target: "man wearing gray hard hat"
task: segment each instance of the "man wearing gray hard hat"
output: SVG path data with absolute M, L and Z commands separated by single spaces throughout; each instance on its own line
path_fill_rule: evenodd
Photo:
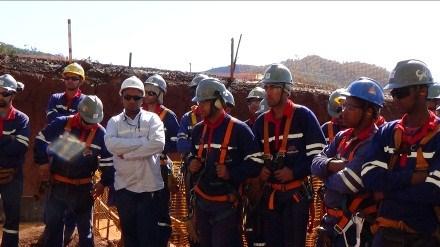
M 63 220 L 66 212 L 74 212 L 77 225 L 80 246 L 94 246 L 93 233 L 91 224 L 93 200 L 102 194 L 105 186 L 113 185 L 114 175 L 113 160 L 112 155 L 108 152 L 104 142 L 105 128 L 99 124 L 103 118 L 103 105 L 100 99 L 94 95 L 87 95 L 78 103 L 78 113 L 68 116 L 57 117 L 47 126 L 39 132 L 35 140 L 34 160 L 40 167 L 40 175 L 43 180 L 50 181 L 50 190 L 46 204 L 45 214 L 46 234 L 44 241 L 44 246 L 63 246 Z M 100 181 L 93 185 L 92 176 L 98 168 L 102 173 Z
M 5 214 L 5 222 L 3 226 L 2 246 L 18 246 L 20 210 L 20 201 L 23 189 L 23 171 L 22 169 L 25 158 L 25 154 L 28 148 L 30 131 L 29 123 L 29 119 L 27 115 L 13 107 L 12 103 L 16 93 L 22 91 L 24 87 L 23 83 L 18 82 L 9 74 L 0 75 L 0 194 L 3 200 L 3 206 Z

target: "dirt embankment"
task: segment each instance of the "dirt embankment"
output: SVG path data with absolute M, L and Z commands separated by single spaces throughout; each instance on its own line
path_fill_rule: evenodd
M 66 63 L 58 61 L 49 61 L 41 59 L 16 58 L 0 56 L 0 74 L 9 73 L 25 84 L 25 90 L 17 96 L 14 102 L 15 107 L 26 113 L 30 118 L 32 133 L 31 144 L 24 169 L 25 177 L 24 195 L 32 195 L 36 193 L 38 184 L 37 167 L 33 164 L 32 149 L 34 137 L 44 126 L 46 121 L 45 111 L 49 97 L 53 92 L 60 92 L 64 89 L 61 79 L 61 73 Z M 175 71 L 167 71 L 148 68 L 130 68 L 122 66 L 108 65 L 79 61 L 86 71 L 87 82 L 81 89 L 86 94 L 97 94 L 103 102 L 105 115 L 103 125 L 105 126 L 108 119 L 122 110 L 120 99 L 118 92 L 122 81 L 132 75 L 137 75 L 142 81 L 154 73 L 160 73 L 168 83 L 168 92 L 164 100 L 166 106 L 174 111 L 180 118 L 189 108 L 192 104 L 190 100 L 192 96 L 189 91 L 187 85 L 195 75 L 194 73 L 186 73 Z M 302 84 L 297 84 L 293 96 L 295 102 L 309 107 L 316 115 L 321 123 L 328 120 L 326 109 L 327 100 L 330 92 L 319 87 Z M 236 117 L 243 120 L 247 118 L 247 106 L 245 100 L 249 90 L 256 85 L 239 82 L 232 84 L 232 92 L 235 98 L 236 106 L 232 113 Z M 396 118 L 396 109 L 391 104 L 387 104 L 383 111 L 383 115 L 388 120 Z

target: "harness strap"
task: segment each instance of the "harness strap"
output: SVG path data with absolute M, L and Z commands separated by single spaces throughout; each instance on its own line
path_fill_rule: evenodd
M 163 106 L 162 105 L 163 109 L 160 113 L 159 116 L 161 121 L 163 121 L 163 120 L 168 112 L 169 110 L 169 109 Z
M 330 144 L 334 139 L 335 135 L 334 134 L 334 128 L 333 130 L 334 125 L 332 121 L 331 120 L 327 126 L 328 130 L 327 130 L 329 141 Z
M 224 138 L 220 150 L 220 154 L 218 163 L 221 165 L 224 165 L 225 160 L 228 149 L 228 147 L 230 140 L 231 135 L 234 122 L 233 118 L 231 118 L 228 124 Z
M 202 134 L 200 140 L 199 146 L 197 154 L 197 158 L 201 160 L 202 160 L 202 158 L 204 147 L 204 139 L 206 135 L 207 130 L 207 126 L 205 123 L 203 126 Z
M 292 114 L 291 115 L 287 117 L 284 128 L 282 142 L 280 147 L 278 153 L 285 154 L 286 152 L 287 142 L 288 136 L 293 118 L 295 110 L 295 106 L 293 106 Z M 264 128 L 263 132 L 264 144 L 264 155 L 268 157 L 271 157 L 271 155 L 269 143 L 269 130 L 268 121 L 266 117 L 264 117 Z M 269 112 L 264 113 L 269 115 Z
M 387 228 L 392 228 L 397 229 L 404 232 L 411 233 L 417 233 L 417 231 L 412 228 L 403 221 L 400 221 L 386 218 L 382 217 L 378 217 L 376 220 L 375 224 L 372 225 L 371 228 L 372 233 L 374 234 L 378 231 L 380 227 Z
M 348 224 L 352 217 L 354 215 L 358 212 L 359 212 L 364 216 L 373 214 L 377 212 L 377 208 L 376 204 L 367 207 L 362 209 L 359 209 L 361 203 L 365 201 L 370 195 L 369 193 L 365 193 L 355 197 L 351 202 L 348 208 L 348 212 L 345 212 L 345 211 L 341 209 L 337 209 L 327 208 L 326 210 L 327 214 L 333 217 L 338 218 L 340 219 L 334 227 L 334 230 L 340 234 L 342 233 Z

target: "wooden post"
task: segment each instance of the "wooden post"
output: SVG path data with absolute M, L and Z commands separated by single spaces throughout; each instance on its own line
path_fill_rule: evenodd
M 130 52 L 129 55 L 129 68 L 131 68 L 132 58 L 132 52 Z
M 233 80 L 233 71 L 234 55 L 234 38 L 231 38 L 231 56 L 230 71 L 230 82 L 234 81 Z
M 72 61 L 72 48 L 71 33 L 71 21 L 72 20 L 68 19 L 68 37 L 69 53 L 69 63 L 73 62 Z

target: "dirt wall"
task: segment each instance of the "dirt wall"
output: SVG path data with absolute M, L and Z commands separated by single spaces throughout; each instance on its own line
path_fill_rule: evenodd
M 9 73 L 25 84 L 25 90 L 17 96 L 14 102 L 15 107 L 27 114 L 30 118 L 30 123 L 32 131 L 31 145 L 27 155 L 24 170 L 25 176 L 24 195 L 29 197 L 37 193 L 39 181 L 37 167 L 33 162 L 32 157 L 33 153 L 32 149 L 35 135 L 44 127 L 46 122 L 45 111 L 49 97 L 53 93 L 63 91 L 63 84 L 60 77 L 61 70 L 66 65 L 61 62 L 49 62 L 44 60 L 16 58 L 16 59 L 0 57 L 0 74 Z M 86 71 L 88 83 L 82 86 L 82 91 L 86 94 L 96 94 L 103 101 L 105 114 L 103 125 L 105 126 L 108 119 L 122 110 L 120 99 L 118 93 L 121 82 L 126 78 L 134 74 L 144 80 L 154 73 L 160 73 L 168 83 L 168 92 L 164 100 L 166 106 L 174 111 L 180 118 L 189 108 L 193 104 L 190 102 L 191 96 L 187 86 L 195 74 L 172 71 L 165 71 L 150 69 L 134 69 L 118 66 L 94 64 L 83 62 L 82 64 Z M 327 99 L 330 92 L 314 86 L 298 85 L 292 95 L 294 102 L 307 106 L 314 112 L 321 124 L 329 119 L 326 110 Z M 236 107 L 231 114 L 242 120 L 247 119 L 247 107 L 245 99 L 250 89 L 254 87 L 254 84 L 234 83 L 231 90 L 235 97 Z M 397 117 L 397 109 L 387 102 L 383 114 L 388 121 Z

